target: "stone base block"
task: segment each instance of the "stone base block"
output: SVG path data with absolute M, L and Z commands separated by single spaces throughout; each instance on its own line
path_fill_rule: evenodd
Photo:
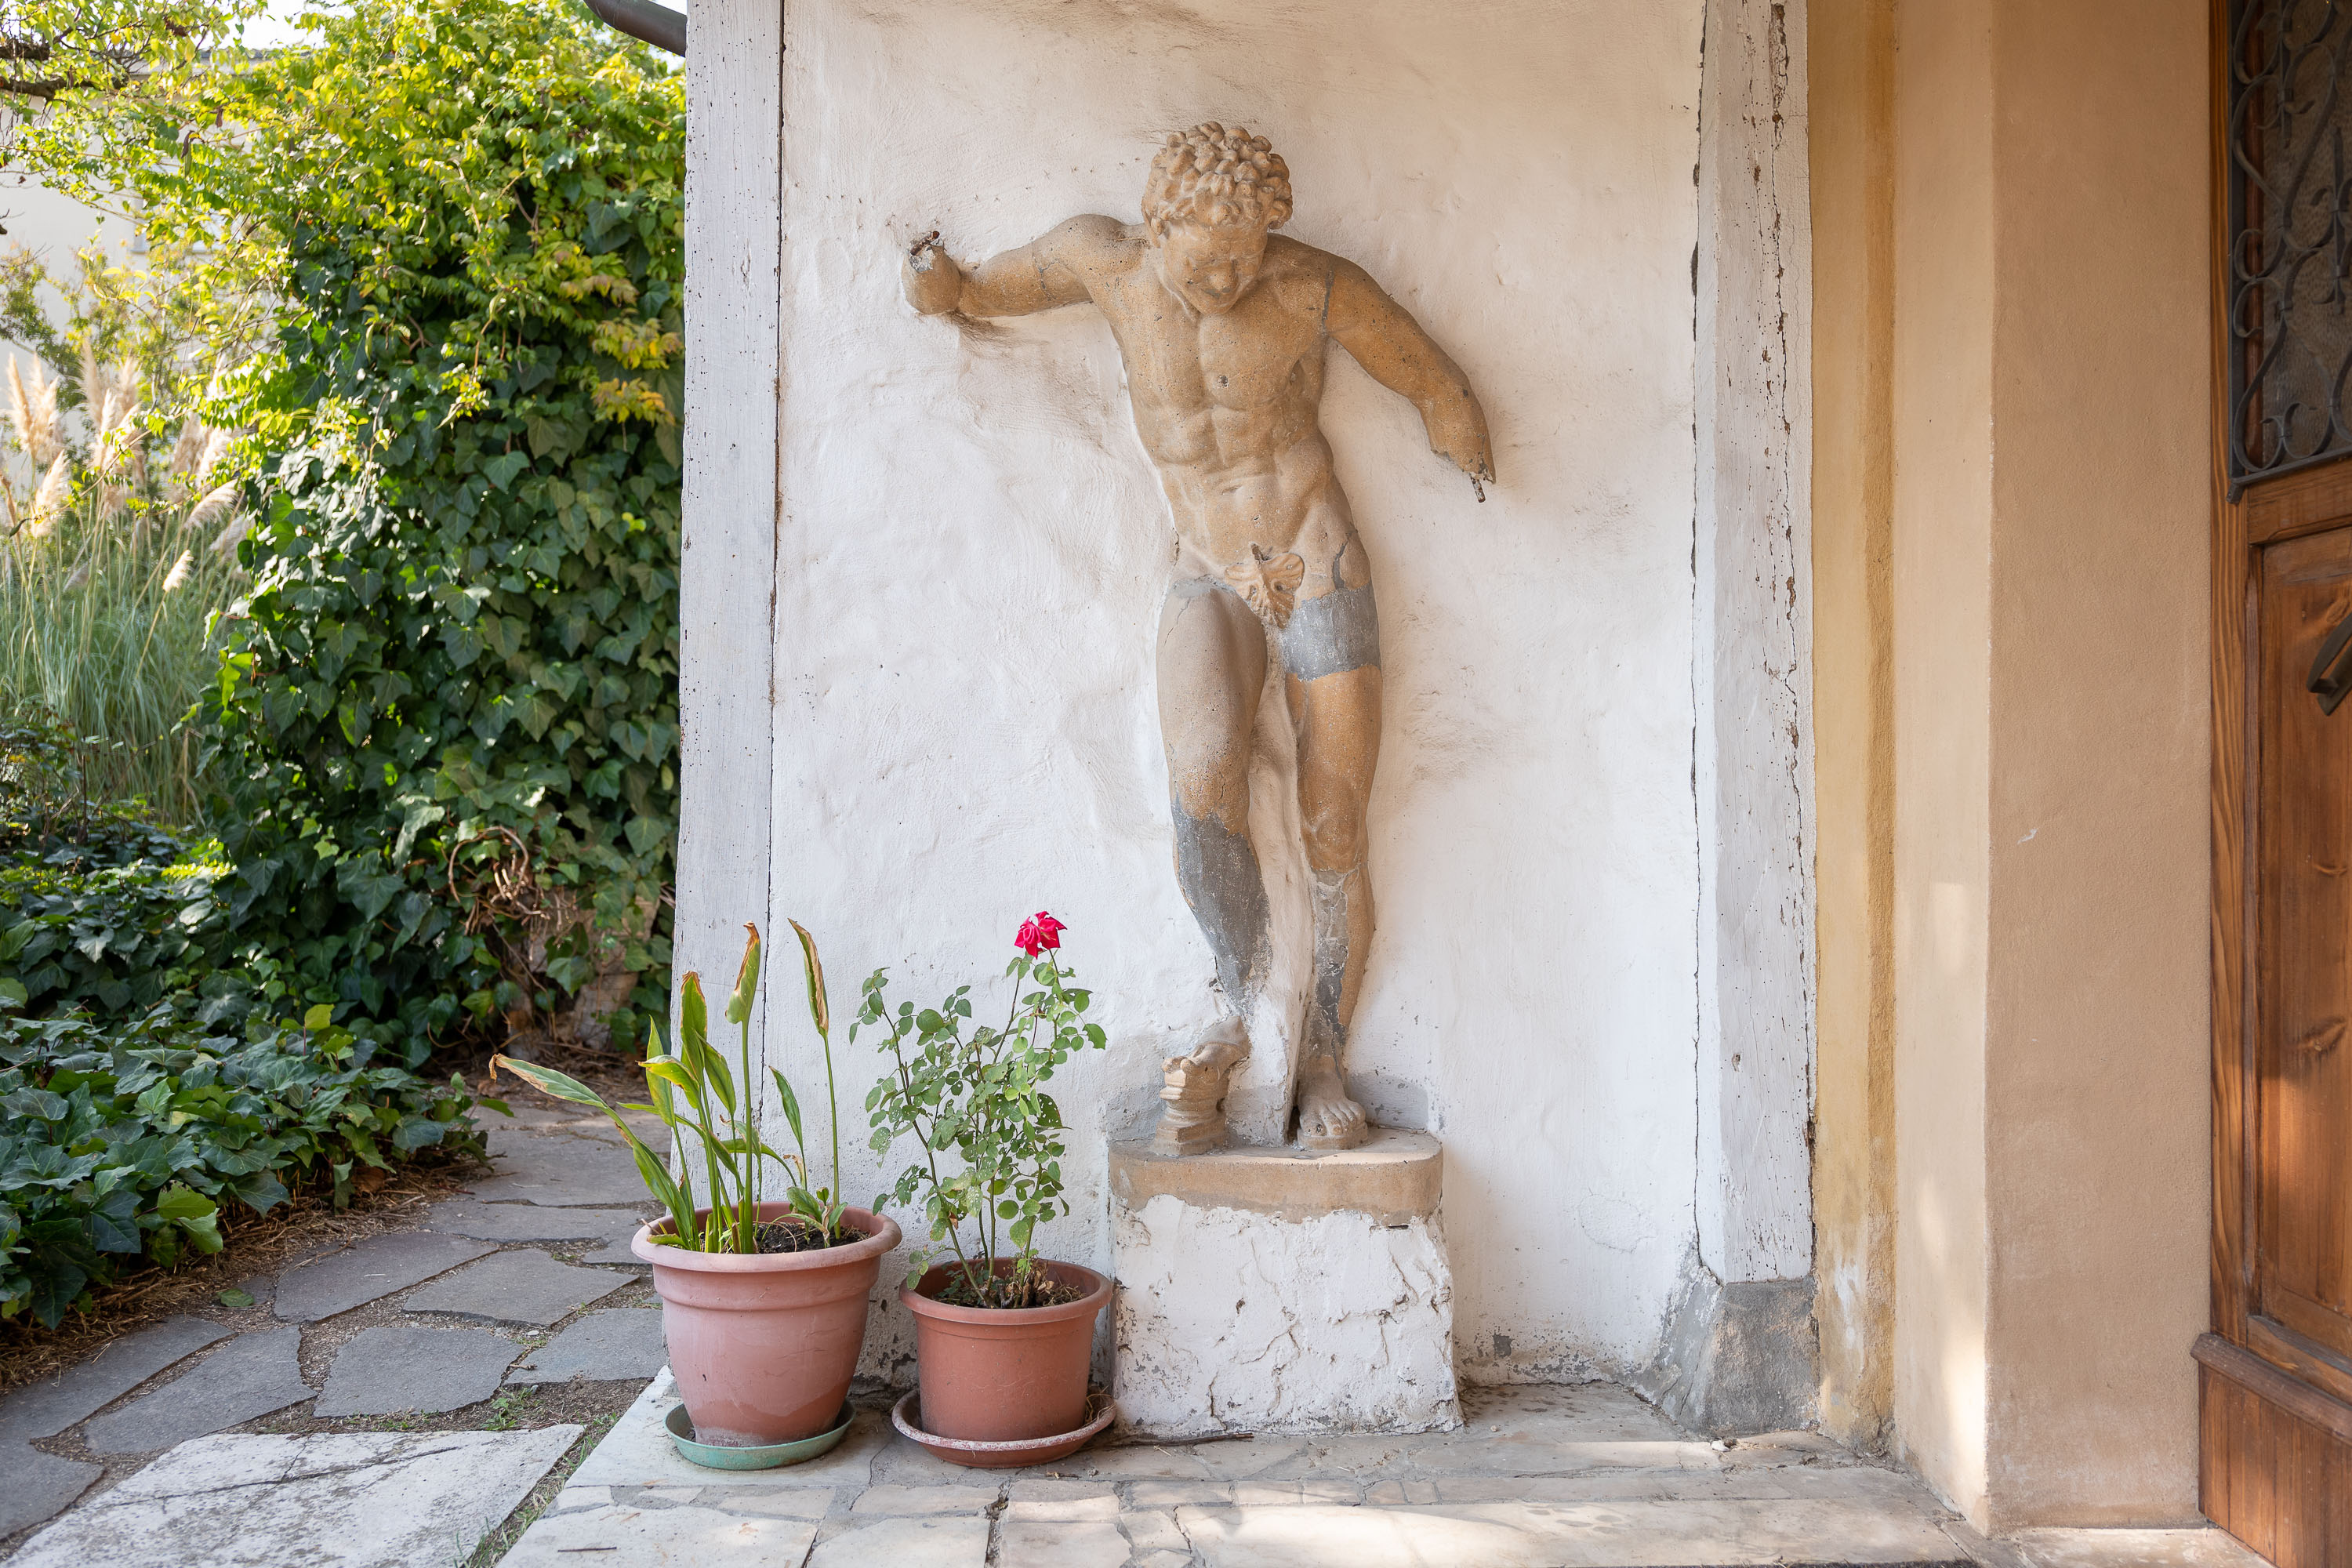
M 1315 1153 L 1291 1149 L 1229 1149 L 1204 1155 L 1168 1156 L 1141 1142 L 1115 1145 L 1110 1154 L 1116 1271 L 1116 1395 L 1124 1426 L 1163 1436 L 1230 1432 L 1423 1432 L 1461 1426 L 1452 1354 L 1452 1278 L 1438 1214 L 1442 1152 L 1428 1134 L 1380 1130 L 1357 1150 Z

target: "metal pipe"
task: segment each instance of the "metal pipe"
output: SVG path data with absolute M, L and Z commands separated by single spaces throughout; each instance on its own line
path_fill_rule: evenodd
M 645 43 L 682 57 L 686 54 L 687 14 L 649 0 L 585 0 L 591 10 L 611 26 Z

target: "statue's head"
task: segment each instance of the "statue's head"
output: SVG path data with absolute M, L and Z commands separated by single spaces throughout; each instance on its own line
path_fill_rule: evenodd
M 1230 310 L 1248 290 L 1258 272 L 1269 231 L 1286 222 L 1292 211 L 1292 197 L 1286 165 L 1265 138 L 1210 121 L 1182 132 L 1171 132 L 1151 164 L 1142 202 L 1143 224 L 1163 282 L 1195 310 L 1212 315 Z

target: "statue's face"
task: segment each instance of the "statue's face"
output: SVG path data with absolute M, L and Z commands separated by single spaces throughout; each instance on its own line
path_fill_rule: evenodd
M 1262 263 L 1268 235 L 1263 226 L 1209 226 L 1187 221 L 1175 221 L 1154 230 L 1158 271 L 1164 285 L 1200 314 L 1216 315 L 1230 311 L 1254 283 Z

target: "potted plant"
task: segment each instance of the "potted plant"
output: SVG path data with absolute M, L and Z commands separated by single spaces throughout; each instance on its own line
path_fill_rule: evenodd
M 894 1221 L 839 1202 L 839 1139 L 825 985 L 813 938 L 794 921 L 802 950 L 810 1012 L 824 1048 L 833 1150 L 831 1185 L 811 1184 L 798 1100 L 782 1072 L 770 1072 L 799 1152 L 781 1153 L 763 1140 L 754 1116 L 756 1088 L 750 1045 L 750 1018 L 761 979 L 761 941 L 752 926 L 725 1019 L 740 1027 L 740 1076 L 710 1042 L 699 974 L 683 977 L 677 1052 L 665 1051 L 657 1030 L 649 1033 L 645 1068 L 650 1101 L 622 1108 L 656 1114 L 670 1131 L 677 1159 L 677 1175 L 595 1092 L 562 1073 L 500 1055 L 493 1062 L 553 1096 L 602 1110 L 625 1137 L 647 1187 L 668 1213 L 636 1234 L 632 1249 L 653 1267 L 671 1366 L 698 1444 L 746 1448 L 794 1443 L 837 1428 L 863 1343 L 870 1296 L 883 1258 L 901 1238 Z M 780 1201 L 767 1199 L 762 1177 L 771 1163 L 788 1177 Z
M 1088 1367 L 1096 1320 L 1109 1300 L 1110 1281 L 1089 1268 L 1037 1257 L 1035 1226 L 1069 1208 L 1062 1194 L 1063 1119 L 1045 1086 L 1058 1066 L 1079 1050 L 1104 1047 L 1104 1030 L 1082 1018 L 1089 1001 L 1058 955 L 1063 924 L 1042 911 L 1021 927 L 1008 969 L 1013 993 L 1003 1027 L 972 1026 L 969 985 L 957 988 L 937 1009 L 889 1008 L 883 970 L 867 978 L 857 1025 L 886 1028 L 890 1068 L 867 1099 L 873 1149 L 884 1156 L 901 1137 L 912 1136 L 921 1153 L 882 1198 L 904 1205 L 920 1194 L 931 1245 L 919 1249 L 899 1299 L 916 1317 L 921 1429 L 940 1437 L 987 1443 L 1016 1442 L 1070 1434 L 1087 1423 Z M 940 1161 L 952 1153 L 961 1169 L 945 1173 Z

